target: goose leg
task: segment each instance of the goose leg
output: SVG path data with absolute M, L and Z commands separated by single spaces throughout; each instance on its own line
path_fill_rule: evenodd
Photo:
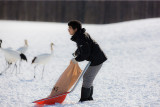
M 34 79 L 35 77 L 35 70 L 37 66 L 37 64 L 34 68 Z
M 17 74 L 17 66 L 15 62 L 14 67 L 12 71 L 12 75 L 14 70 L 16 67 L 16 76 Z
M 11 64 L 9 64 L 8 67 L 4 68 L 6 69 L 0 73 L 0 75 L 1 75 L 8 70 Z
M 43 79 L 44 69 L 45 69 L 45 65 L 44 64 L 42 74 L 42 78 L 40 79 Z
M 15 63 L 12 71 L 12 75 L 15 68 Z
M 17 74 L 17 64 L 15 64 L 16 70 L 16 76 Z
M 20 73 L 21 61 L 19 61 L 19 73 Z
M 6 63 L 7 68 L 9 66 L 9 62 L 5 59 Z

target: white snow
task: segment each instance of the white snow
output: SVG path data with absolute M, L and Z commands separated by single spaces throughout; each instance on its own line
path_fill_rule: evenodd
M 68 107 L 90 107 L 88 106 L 97 107 L 160 107 L 160 38 L 160 18 L 153 18 L 155 19 L 150 19 L 131 21 L 121 23 L 100 25 L 90 24 L 92 25 L 85 24 L 83 25 L 86 29 L 89 34 L 97 41 L 108 57 L 108 60 L 104 64 L 102 68 L 98 74 L 94 82 L 94 101 L 90 102 L 78 103 L 80 96 L 81 84 L 82 86 L 82 80 L 74 92 L 68 95 L 67 96 L 63 104 L 57 104 L 53 106 L 59 107 L 63 106 Z M 28 107 L 35 106 L 31 102 L 45 97 L 49 95 L 52 88 L 55 83 L 59 77 L 69 64 L 72 58 L 72 53 L 75 51 L 76 47 L 75 43 L 70 40 L 70 36 L 68 32 L 68 27 L 67 23 L 36 22 L 18 21 L 10 21 L 0 20 L 0 39 L 3 39 L 2 47 L 5 48 L 11 47 L 15 50 L 24 44 L 24 40 L 27 38 L 29 47 L 26 53 L 28 59 L 27 63 L 23 61 L 20 74 L 15 75 L 15 70 L 12 75 L 13 66 L 4 74 L 0 76 L 0 107 Z M 43 66 L 37 67 L 36 74 L 36 79 L 33 78 L 34 74 L 34 65 L 31 65 L 31 62 L 34 56 L 44 53 L 50 53 L 50 44 L 52 42 L 55 44 L 54 49 L 54 56 L 49 64 L 45 67 L 44 78 L 41 80 Z M 3 53 L 0 50 L 0 72 L 5 69 L 5 62 Z M 78 63 L 83 70 L 87 63 L 86 61 Z

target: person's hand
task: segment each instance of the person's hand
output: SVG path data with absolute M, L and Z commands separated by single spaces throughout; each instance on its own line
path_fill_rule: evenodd
M 76 54 L 74 53 L 71 54 L 75 57 L 76 57 Z
M 80 53 L 78 49 L 72 54 L 74 57 L 75 57 L 79 55 Z
M 72 61 L 74 64 L 77 64 L 77 60 L 76 62 L 75 58 L 73 58 Z

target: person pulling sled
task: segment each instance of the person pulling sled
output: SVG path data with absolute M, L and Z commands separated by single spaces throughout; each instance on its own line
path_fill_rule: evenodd
M 71 40 L 77 44 L 77 50 L 72 54 L 76 57 L 72 59 L 72 62 L 75 63 L 80 62 L 86 60 L 91 62 L 91 63 L 87 70 L 83 76 L 83 82 L 81 90 L 81 97 L 79 101 L 80 102 L 86 101 L 90 101 L 93 100 L 93 82 L 97 74 L 101 68 L 103 64 L 107 59 L 106 55 L 104 53 L 96 41 L 92 39 L 90 35 L 86 32 L 85 28 L 82 28 L 82 25 L 80 21 L 76 20 L 73 20 L 68 22 L 68 29 L 69 33 L 71 36 Z

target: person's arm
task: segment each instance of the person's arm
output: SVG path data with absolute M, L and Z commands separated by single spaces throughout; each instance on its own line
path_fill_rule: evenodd
M 75 57 L 79 55 L 80 53 L 78 47 L 77 49 L 72 55 Z
M 89 56 L 90 54 L 91 49 L 90 48 L 88 43 L 87 42 L 80 44 L 78 48 L 80 52 L 80 54 L 74 59 L 79 62 L 82 61 L 86 60 Z

